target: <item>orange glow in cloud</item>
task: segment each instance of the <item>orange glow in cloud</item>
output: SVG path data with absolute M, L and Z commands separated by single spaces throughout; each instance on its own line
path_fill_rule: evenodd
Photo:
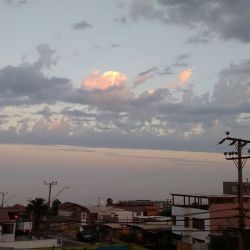
M 182 83 L 186 83 L 192 75 L 192 69 L 188 69 L 183 71 L 179 74 L 179 79 Z
M 83 87 L 90 90 L 95 89 L 105 90 L 114 87 L 119 88 L 124 86 L 125 82 L 127 81 L 127 77 L 122 73 L 115 71 L 108 71 L 102 74 L 98 71 L 94 71 L 85 79 L 83 83 Z
M 59 129 L 69 122 L 69 118 L 67 117 L 63 117 L 61 118 L 57 118 L 53 119 L 49 127 L 51 130 L 55 130 Z

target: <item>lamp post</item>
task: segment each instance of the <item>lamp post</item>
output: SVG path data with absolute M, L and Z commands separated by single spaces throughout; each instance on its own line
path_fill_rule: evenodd
M 61 194 L 65 189 L 69 189 L 71 187 L 67 186 L 65 187 L 64 187 L 57 192 L 52 198 L 51 201 L 55 200 L 55 198 Z

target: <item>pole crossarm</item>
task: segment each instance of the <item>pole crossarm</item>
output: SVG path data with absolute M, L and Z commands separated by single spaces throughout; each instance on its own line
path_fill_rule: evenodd
M 230 158 L 226 157 L 226 160 L 238 160 L 238 157 L 232 157 Z M 250 159 L 250 156 L 245 156 L 240 158 L 243 160 L 246 159 Z

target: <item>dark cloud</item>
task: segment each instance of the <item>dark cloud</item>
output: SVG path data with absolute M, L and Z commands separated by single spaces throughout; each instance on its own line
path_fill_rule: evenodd
M 145 71 L 139 73 L 136 77 L 134 83 L 134 87 L 136 87 L 141 84 L 142 84 L 155 76 L 157 72 L 157 67 L 153 67 L 149 69 L 148 69 Z
M 250 7 L 250 1 L 246 0 L 240 0 L 236 1 L 232 0 L 210 0 L 212 1 L 194 0 L 187 1 L 183 0 L 158 0 L 159 4 L 166 7 L 166 14 L 164 17 L 164 21 L 169 24 L 174 23 L 195 28 L 199 28 L 203 27 L 205 31 L 213 32 L 219 36 L 224 39 L 233 39 L 238 40 L 242 42 L 250 42 L 250 25 L 249 27 L 250 19 L 249 11 Z M 204 37 L 201 41 L 207 41 Z M 198 41 L 195 38 L 194 41 Z
M 125 24 L 129 23 L 128 22 L 128 21 L 127 17 L 124 16 L 120 17 L 115 18 L 115 20 L 114 21 L 118 23 Z
M 110 45 L 112 46 L 110 47 L 115 48 L 119 48 L 121 46 L 118 44 L 114 43 Z
M 187 67 L 189 65 L 188 60 L 189 60 L 191 56 L 188 54 L 185 53 L 183 54 L 178 55 L 175 59 L 175 63 L 171 65 L 174 67 Z
M 27 4 L 27 1 L 25 0 L 4 0 L 4 1 L 7 5 L 14 6 L 19 6 Z
M 71 117 L 81 118 L 86 117 L 91 118 L 95 118 L 97 115 L 95 113 L 91 112 L 86 112 L 84 109 L 83 111 L 81 110 L 74 109 L 67 107 L 68 108 L 64 108 L 61 112 L 61 114 Z
M 162 70 L 160 70 L 156 73 L 159 75 L 173 75 L 174 73 L 170 67 L 166 67 Z
M 86 21 L 84 20 L 85 21 L 78 22 L 73 24 L 72 27 L 74 30 L 84 30 L 89 28 L 93 28 L 93 26 Z
M 54 102 L 58 100 L 62 100 L 66 94 L 72 91 L 72 87 L 68 78 L 62 78 L 52 77 L 48 78 L 42 73 L 34 70 L 34 68 L 31 64 L 31 66 L 22 66 L 18 67 L 12 66 L 7 66 L 1 69 L 0 70 L 0 105 L 34 104 L 36 103 L 49 102 Z
M 55 65 L 56 65 L 58 58 L 53 58 L 53 57 L 56 52 L 56 50 L 52 50 L 49 46 L 48 44 L 41 44 L 36 47 L 38 48 L 36 48 L 39 55 L 39 57 L 37 61 L 33 64 L 33 67 L 38 70 L 45 68 L 51 69 L 50 68 Z
M 48 106 L 46 106 L 40 111 L 39 111 L 35 113 L 43 116 L 45 117 L 48 118 L 51 116 L 52 116 L 53 112 L 51 110 Z
M 131 19 L 135 20 L 135 21 L 140 19 L 157 20 L 169 25 L 176 24 L 188 27 L 194 34 L 188 37 L 187 43 L 207 43 L 216 36 L 226 40 L 231 39 L 238 40 L 246 43 L 250 42 L 250 17 L 249 13 L 250 5 L 250 1 L 246 0 L 210 0 L 212 1 L 194 0 L 187 1 L 185 0 L 158 0 L 157 2 L 148 0 L 133 0 L 129 12 Z

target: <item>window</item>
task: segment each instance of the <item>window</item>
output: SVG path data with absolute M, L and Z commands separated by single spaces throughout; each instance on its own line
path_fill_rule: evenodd
M 192 227 L 196 229 L 203 230 L 205 229 L 204 219 L 193 218 L 192 221 Z
M 172 216 L 172 225 L 175 226 L 176 226 L 176 216 Z
M 3 224 L 2 227 L 2 234 L 13 234 L 13 224 Z
M 189 217 L 184 217 L 184 224 L 185 228 L 189 228 Z

